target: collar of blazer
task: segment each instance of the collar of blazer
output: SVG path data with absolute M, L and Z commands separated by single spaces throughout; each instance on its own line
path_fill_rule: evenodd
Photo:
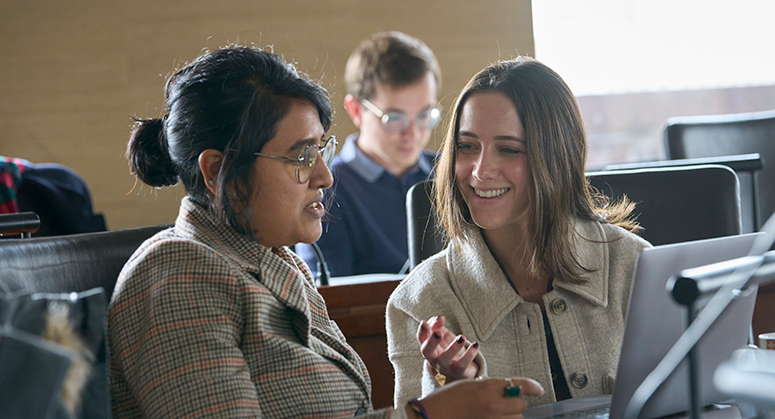
M 212 248 L 217 253 L 221 254 L 239 269 L 254 277 L 257 281 L 270 291 L 276 299 L 290 308 L 292 313 L 292 324 L 303 345 L 307 346 L 310 333 L 310 306 L 307 296 L 307 287 L 313 287 L 311 278 L 301 259 L 286 248 L 270 249 L 243 235 L 224 223 L 216 222 L 206 210 L 185 197 L 174 228 L 183 235 Z
M 301 344 L 335 363 L 357 382 L 367 398 L 371 398 L 371 387 L 365 376 L 365 367 L 352 348 L 341 340 L 328 317 L 323 299 L 317 291 L 309 269 L 302 259 L 285 247 L 271 249 L 261 245 L 239 233 L 229 226 L 215 221 L 207 211 L 185 197 L 175 227 L 180 234 L 205 245 L 227 258 L 239 269 L 255 278 L 257 285 L 267 289 L 276 300 L 289 308 L 288 312 L 293 330 Z
M 448 248 L 447 263 L 449 268 L 451 285 L 464 307 L 480 339 L 487 339 L 507 314 L 513 310 L 516 305 L 524 301 L 511 287 L 503 272 L 487 247 L 481 235 L 476 234 L 474 240 L 466 241 L 455 240 Z M 594 269 L 585 282 L 580 284 L 571 284 L 554 281 L 553 286 L 573 293 L 602 308 L 608 305 L 609 248 L 601 225 L 597 222 L 577 220 L 575 224 L 577 256 L 582 265 Z

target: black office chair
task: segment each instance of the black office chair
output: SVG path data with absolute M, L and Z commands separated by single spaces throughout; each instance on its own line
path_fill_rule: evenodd
M 616 199 L 626 194 L 628 198 L 636 203 L 635 214 L 643 229 L 641 236 L 655 245 L 741 234 L 740 192 L 737 175 L 729 167 L 720 165 L 699 165 L 694 166 L 670 167 L 594 172 L 587 173 L 590 184 L 603 194 Z M 429 256 L 441 251 L 444 245 L 434 215 L 430 210 L 432 198 L 429 194 L 431 182 L 422 182 L 412 187 L 407 197 L 407 216 L 409 224 L 408 238 L 409 254 L 412 268 Z
M 25 289 L 34 292 L 77 292 L 99 287 L 104 288 L 108 299 L 111 296 L 119 273 L 125 263 L 142 242 L 168 226 L 155 226 L 112 231 L 26 239 L 11 239 L 0 241 L 0 280 L 9 291 Z
M 442 250 L 446 245 L 442 228 L 438 222 L 432 206 L 434 199 L 432 192 L 432 181 L 424 181 L 413 185 L 407 193 L 407 214 L 409 266 L 410 270 L 417 266 L 420 262 Z
M 753 195 L 757 202 L 754 207 L 756 211 L 753 229 L 758 231 L 764 223 L 775 211 L 775 110 L 763 112 L 706 116 L 677 117 L 668 119 L 665 134 L 665 146 L 668 159 L 698 158 L 751 153 L 759 153 L 765 162 L 762 171 L 752 175 L 740 174 L 742 196 L 748 196 L 748 189 L 753 185 Z
M 755 221 L 757 212 L 755 211 L 756 203 L 753 184 L 754 175 L 763 168 L 763 162 L 761 157 L 757 152 L 749 154 L 685 159 L 677 159 L 630 163 L 606 165 L 602 170 L 628 170 L 648 168 L 686 166 L 716 164 L 730 167 L 737 174 L 740 181 L 742 233 L 750 233 L 756 231 Z
M 603 194 L 618 199 L 624 195 L 637 204 L 634 213 L 643 229 L 640 235 L 654 245 L 658 245 L 740 234 L 742 230 L 739 181 L 735 172 L 727 166 L 715 165 L 699 165 L 697 166 L 670 167 L 614 171 L 591 172 L 587 173 L 590 184 Z
M 112 294 L 119 273 L 125 263 L 142 242 L 167 226 L 155 226 L 142 228 L 51 237 L 0 240 L 0 300 L 0 316 L 4 319 L 13 316 L 19 305 L 9 303 L 15 296 L 24 295 L 24 291 L 37 294 L 40 298 L 17 298 L 29 310 L 24 318 L 16 319 L 15 324 L 23 323 L 33 315 L 43 318 L 42 311 L 49 308 L 44 304 L 37 304 L 40 299 L 61 300 L 70 302 L 74 301 L 74 293 L 81 293 L 84 304 L 77 306 L 78 312 L 69 316 L 69 320 L 86 341 L 94 342 L 95 356 L 91 366 L 92 373 L 83 391 L 83 402 L 78 419 L 101 419 L 110 417 L 110 404 L 108 374 L 109 357 L 107 351 L 104 316 L 106 305 Z M 0 398 L 0 402 L 6 402 L 14 393 L 13 383 L 6 383 L 0 375 L 0 386 L 6 391 Z M 41 328 L 27 324 L 17 329 L 26 333 L 31 333 Z M 22 366 L 30 371 L 29 380 L 33 380 L 31 372 L 35 369 L 49 373 L 46 369 L 41 370 L 40 364 Z M 4 342 L 19 345 L 19 340 L 9 339 L 6 334 Z M 103 288 L 105 293 L 99 293 L 96 288 Z

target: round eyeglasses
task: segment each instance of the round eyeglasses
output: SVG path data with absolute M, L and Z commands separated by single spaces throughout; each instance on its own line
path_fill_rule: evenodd
M 332 136 L 320 146 L 313 144 L 308 145 L 297 158 L 259 153 L 257 152 L 253 155 L 288 160 L 297 163 L 296 174 L 297 181 L 302 184 L 307 182 L 310 178 L 314 170 L 319 154 L 326 166 L 329 166 L 335 154 L 337 143 L 335 136 Z
M 406 131 L 411 124 L 412 120 L 406 113 L 399 111 L 384 112 L 365 98 L 359 101 L 366 108 L 380 118 L 384 130 L 391 133 L 397 133 Z M 414 119 L 414 123 L 419 129 L 432 130 L 439 122 L 441 113 L 440 109 L 434 107 L 421 111 Z

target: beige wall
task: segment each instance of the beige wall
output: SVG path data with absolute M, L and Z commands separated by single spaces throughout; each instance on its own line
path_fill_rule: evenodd
M 60 162 L 79 172 L 89 184 L 97 211 L 105 214 L 110 229 L 173 223 L 183 190 L 180 186 L 158 190 L 137 184 L 129 174 L 123 155 L 131 123 L 128 115 L 160 116 L 163 104 L 163 85 L 171 70 L 197 56 L 204 48 L 213 49 L 232 43 L 271 46 L 329 89 L 337 112 L 333 132 L 342 138 L 355 129 L 341 106 L 344 96 L 343 70 L 350 51 L 366 36 L 380 30 L 401 30 L 424 40 L 436 53 L 443 71 L 442 105 L 448 110 L 456 93 L 478 69 L 499 58 L 534 54 L 530 0 L 401 0 L 379 1 L 363 0 L 165 1 L 32 0 L 0 2 L 0 155 L 20 157 L 36 162 Z M 441 130 L 437 131 L 431 146 L 436 148 Z

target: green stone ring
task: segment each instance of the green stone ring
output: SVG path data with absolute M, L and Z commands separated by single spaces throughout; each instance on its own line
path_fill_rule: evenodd
M 521 391 L 521 386 L 515 386 L 510 378 L 506 378 L 507 384 L 506 393 L 506 397 L 517 397 L 520 395 Z

